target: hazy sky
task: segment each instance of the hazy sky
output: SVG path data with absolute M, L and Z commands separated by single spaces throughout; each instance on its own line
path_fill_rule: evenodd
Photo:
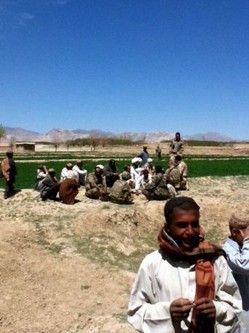
M 249 0 L 0 0 L 0 122 L 3 126 L 18 127 L 44 133 L 54 128 L 77 129 L 99 129 L 116 133 L 127 131 L 138 132 L 163 131 L 172 132 L 179 131 L 183 134 L 205 133 L 209 131 L 218 132 L 236 139 L 249 139 Z

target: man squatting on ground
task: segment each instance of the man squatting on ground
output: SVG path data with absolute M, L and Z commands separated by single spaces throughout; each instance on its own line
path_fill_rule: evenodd
M 158 236 L 159 249 L 146 256 L 139 269 L 131 294 L 128 310 L 128 320 L 139 332 L 148 333 L 229 333 L 237 321 L 237 314 L 243 309 L 239 290 L 226 261 L 223 250 L 200 237 L 203 231 L 199 223 L 199 207 L 193 199 L 188 197 L 176 197 L 167 201 L 164 209 L 165 223 Z

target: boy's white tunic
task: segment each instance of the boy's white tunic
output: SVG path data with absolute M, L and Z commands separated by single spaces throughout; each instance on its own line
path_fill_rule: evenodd
M 184 261 L 174 261 L 164 254 L 160 250 L 152 253 L 145 257 L 139 269 L 131 294 L 128 310 L 128 321 L 139 331 L 145 333 L 180 333 L 187 332 L 192 313 L 186 321 L 181 321 L 177 327 L 172 325 L 169 307 L 172 301 L 179 298 L 186 298 L 194 301 L 196 284 L 195 281 L 195 267 Z M 229 333 L 236 318 L 236 314 L 240 312 L 242 307 L 240 294 L 236 283 L 232 275 L 224 257 L 220 255 L 214 263 L 215 281 L 215 297 L 214 302 L 216 310 L 216 315 L 215 332 L 220 333 Z
M 249 312 L 249 238 L 244 239 L 242 248 L 240 248 L 239 244 L 230 238 L 228 238 L 224 244 L 223 248 L 226 253 L 226 257 L 228 264 L 232 271 L 235 279 L 239 287 L 243 302 L 243 309 Z

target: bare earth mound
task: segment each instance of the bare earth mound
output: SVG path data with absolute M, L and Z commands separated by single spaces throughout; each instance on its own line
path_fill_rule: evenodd
M 4 200 L 0 197 L 1 210 L 0 215 L 1 234 L 0 261 L 0 310 L 0 332 L 9 333 L 90 333 L 131 333 L 135 330 L 126 323 L 126 310 L 130 291 L 139 262 L 149 252 L 157 247 L 156 235 L 163 222 L 163 210 L 164 202 L 148 202 L 143 196 L 135 197 L 135 203 L 130 206 L 120 206 L 107 202 L 92 201 L 84 196 L 84 189 L 81 189 L 78 196 L 79 202 L 73 206 L 67 206 L 57 202 L 41 202 L 38 193 L 32 190 L 23 190 L 10 199 Z M 228 177 L 222 178 L 208 177 L 206 178 L 190 179 L 190 190 L 180 193 L 194 198 L 201 205 L 201 220 L 207 233 L 207 237 L 222 245 L 228 233 L 227 221 L 232 213 L 249 214 L 245 202 L 249 186 L 249 177 Z

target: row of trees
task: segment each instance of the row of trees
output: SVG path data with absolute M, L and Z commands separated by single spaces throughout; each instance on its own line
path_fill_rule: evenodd
M 13 150 L 14 147 L 16 142 L 16 138 L 12 136 L 11 136 L 9 137 L 8 138 L 8 143 L 11 150 Z M 0 124 L 0 143 L 1 141 L 6 135 L 6 131 L 2 124 Z
M 0 142 L 1 140 L 6 134 L 5 128 L 4 128 L 2 124 L 0 124 Z
M 91 137 L 87 138 L 79 138 L 72 140 L 65 141 L 68 146 L 91 146 L 94 148 L 93 149 L 98 146 L 104 147 L 109 146 L 120 146 L 125 145 L 123 146 L 131 145 L 135 145 L 139 144 L 139 145 L 143 144 L 143 141 L 132 141 L 131 139 L 123 137 L 118 138 L 112 137 Z

